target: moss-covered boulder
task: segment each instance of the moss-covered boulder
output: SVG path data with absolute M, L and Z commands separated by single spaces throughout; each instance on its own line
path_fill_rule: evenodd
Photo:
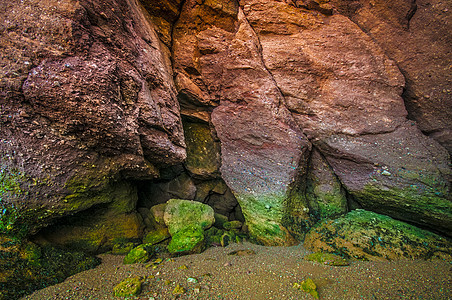
M 212 226 L 215 220 L 214 217 L 214 212 L 212 208 L 199 202 L 176 199 L 172 199 L 167 202 L 167 204 L 164 215 L 165 223 L 168 227 L 169 232 L 172 238 L 168 248 L 171 253 L 192 253 L 201 252 L 204 245 L 204 230 Z
M 139 295 L 141 292 L 142 286 L 142 282 L 139 277 L 133 277 L 131 278 L 127 278 L 122 281 L 117 285 L 114 288 L 114 295 L 117 297 L 131 297 Z
M 167 248 L 169 252 L 175 254 L 198 253 L 202 252 L 205 248 L 205 241 L 204 230 L 199 226 L 187 227 L 174 233 L 170 242 Z
M 154 251 L 151 244 L 142 244 L 132 249 L 124 258 L 123 263 L 126 264 L 144 263 L 150 260 L 154 254 Z
M 17 299 L 36 290 L 61 282 L 68 277 L 82 271 L 95 267 L 100 263 L 100 259 L 86 255 L 80 252 L 70 252 L 48 246 L 44 247 L 40 247 L 34 243 L 15 240 L 4 236 L 0 236 L 0 300 L 13 299 Z
M 345 216 L 332 220 L 325 220 L 320 222 L 310 230 L 307 234 L 303 245 L 308 249 L 315 252 L 320 251 L 341 254 L 347 257 L 368 260 L 390 260 L 407 258 L 408 259 L 425 259 L 451 257 L 452 251 L 452 242 L 449 240 L 438 235 L 383 215 L 360 209 L 349 212 Z

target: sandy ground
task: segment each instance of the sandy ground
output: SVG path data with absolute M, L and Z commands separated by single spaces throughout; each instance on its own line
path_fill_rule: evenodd
M 185 256 L 163 261 L 159 264 L 144 264 L 122 265 L 123 256 L 101 255 L 102 263 L 97 268 L 74 275 L 61 283 L 35 292 L 23 299 L 118 299 L 113 293 L 114 286 L 127 277 L 140 276 L 145 280 L 141 294 L 130 299 L 278 299 L 314 299 L 311 295 L 292 287 L 310 276 L 318 286 L 318 291 L 321 299 L 452 299 L 452 264 L 442 261 L 352 262 L 350 266 L 342 267 L 335 267 L 307 261 L 302 258 L 308 253 L 302 246 L 288 247 L 266 247 L 245 243 L 207 249 L 203 254 Z M 240 256 L 228 255 L 232 250 L 251 249 L 256 254 Z M 173 291 L 178 284 L 187 291 L 181 295 L 173 295 Z M 194 283 L 187 278 L 195 278 L 198 282 Z

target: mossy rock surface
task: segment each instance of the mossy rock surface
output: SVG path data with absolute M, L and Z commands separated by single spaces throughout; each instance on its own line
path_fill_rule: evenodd
M 199 227 L 188 227 L 183 230 L 179 231 L 173 235 L 171 240 L 167 248 L 170 253 L 175 254 L 182 254 L 201 253 L 205 248 L 205 243 L 204 230 L 198 226 Z
M 122 281 L 117 285 L 114 288 L 114 295 L 117 297 L 131 297 L 139 295 L 141 292 L 142 286 L 142 282 L 139 277 L 134 277 L 132 278 L 127 278 Z
M 153 245 L 161 242 L 171 237 L 169 233 L 168 228 L 160 228 L 147 233 L 146 235 L 143 239 L 143 243 Z
M 179 199 L 171 199 L 168 200 L 164 215 L 164 219 L 165 223 L 168 227 L 169 231 L 172 236 L 179 231 L 189 227 L 199 226 L 203 230 L 210 228 L 213 224 L 215 222 L 213 209 L 209 206 L 199 202 Z
M 164 217 L 165 223 L 168 227 L 169 232 L 171 236 L 171 240 L 168 246 L 168 252 L 173 253 L 184 254 L 201 252 L 205 247 L 204 231 L 212 226 L 215 220 L 213 209 L 209 206 L 199 202 L 176 199 L 172 199 L 167 202 Z
M 423 259 L 449 257 L 452 252 L 452 242 L 445 238 L 430 232 L 391 218 L 387 216 L 359 209 L 353 211 L 342 217 L 332 220 L 325 220 L 320 222 L 309 231 L 305 238 L 304 245 L 307 249 L 316 252 L 326 252 L 340 254 L 346 257 L 367 260 Z
M 36 290 L 61 282 L 68 277 L 85 270 L 93 268 L 100 263 L 100 259 L 86 255 L 80 252 L 70 252 L 48 246 L 44 247 L 40 247 L 30 242 L 15 240 L 4 236 L 0 236 L 0 299 L 17 299 Z
M 154 254 L 154 251 L 151 244 L 142 244 L 132 249 L 124 258 L 123 264 L 127 264 L 144 263 L 150 260 Z

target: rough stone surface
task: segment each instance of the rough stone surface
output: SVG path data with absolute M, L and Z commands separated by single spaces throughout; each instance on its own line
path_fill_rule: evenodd
M 155 205 L 164 203 L 170 199 L 174 198 L 192 200 L 195 198 L 196 192 L 197 190 L 193 180 L 186 172 L 173 179 L 168 181 L 151 182 L 151 181 L 143 183 L 140 188 L 140 193 L 142 196 L 140 201 L 142 205 L 147 207 L 151 207 Z
M 133 277 L 131 278 L 127 278 L 122 281 L 117 285 L 114 288 L 114 295 L 117 297 L 132 297 L 137 296 L 141 293 L 142 283 L 142 282 L 139 277 Z
M 184 122 L 184 131 L 187 148 L 187 157 L 184 164 L 186 168 L 193 178 L 210 179 L 220 177 L 219 171 L 220 165 L 220 147 L 219 143 L 214 141 L 210 128 L 208 125 L 200 123 Z
M 123 263 L 126 264 L 144 263 L 151 259 L 154 254 L 154 252 L 152 248 L 152 244 L 142 244 L 132 249 L 124 258 Z
M 0 119 L 1 133 L 1 171 L 11 174 L 16 170 L 23 174 L 20 185 L 26 188 L 26 192 L 3 200 L 21 210 L 27 218 L 17 223 L 28 223 L 29 231 L 46 224 L 46 220 L 80 211 L 96 204 L 112 201 L 104 193 L 114 181 L 124 178 L 155 178 L 159 174 L 154 166 L 175 164 L 185 159 L 185 146 L 178 105 L 167 49 L 159 40 L 153 28 L 136 2 L 126 0 L 92 1 L 63 1 L 37 0 L 2 2 L 0 11 L 2 20 L 1 43 L 0 95 L 2 99 Z M 66 198 L 73 193 L 80 193 L 80 197 Z M 77 186 L 75 191 L 71 183 Z
M 343 14 L 347 16 L 380 45 L 388 56 L 395 61 L 406 79 L 406 89 L 403 94 L 409 118 L 416 121 L 419 128 L 425 133 L 436 140 L 452 154 L 452 74 L 450 70 L 450 46 L 452 42 L 451 25 L 452 18 L 450 14 L 451 6 L 447 1 L 436 0 L 432 1 L 419 0 L 415 1 L 398 1 L 392 2 L 384 0 L 370 1 L 350 1 L 332 0 L 333 5 Z
M 308 168 L 307 183 L 307 196 L 312 213 L 319 219 L 330 218 L 341 215 L 346 213 L 348 209 L 347 200 L 345 191 L 337 177 L 325 159 L 316 149 L 313 149 L 310 159 L 310 163 Z
M 340 218 L 332 220 L 326 220 L 321 222 L 310 230 L 306 236 L 304 244 L 309 250 L 317 252 L 318 251 L 342 254 L 348 257 L 360 259 L 373 260 L 416 259 L 425 259 L 438 258 L 450 256 L 452 243 L 448 240 L 440 236 L 386 216 L 360 209 L 352 211 Z
M 446 151 L 434 141 L 426 137 L 407 119 L 402 94 L 405 80 L 395 63 L 387 57 L 382 49 L 354 23 L 342 15 L 325 16 L 317 12 L 300 9 L 281 2 L 263 1 L 247 1 L 244 11 L 258 35 L 265 64 L 285 98 L 287 106 L 303 131 L 312 143 L 325 157 L 348 192 L 366 208 L 427 227 L 439 229 L 445 234 L 450 234 L 452 226 L 450 215 L 452 206 L 449 189 L 450 160 Z M 294 23 L 293 15 L 300 16 Z M 382 168 L 390 168 L 385 173 Z
M 11 299 L 18 299 L 27 294 L 35 290 L 43 287 L 61 282 L 67 277 L 94 267 L 100 263 L 100 259 L 89 256 L 81 252 L 70 252 L 61 250 L 50 246 L 40 247 L 30 242 L 23 242 L 2 236 L 0 236 L 0 299 L 4 300 Z
M 200 51 L 207 54 L 200 58 L 203 76 L 210 86 L 215 89 L 217 97 L 221 99 L 221 104 L 212 112 L 212 120 L 221 143 L 222 164 L 221 171 L 223 178 L 231 189 L 240 204 L 251 234 L 261 242 L 275 245 L 292 244 L 294 240 L 288 229 L 283 224 L 285 216 L 290 215 L 295 226 L 309 219 L 305 200 L 297 195 L 290 195 L 296 189 L 299 182 L 300 172 L 303 172 L 303 158 L 309 148 L 309 144 L 294 122 L 289 112 L 283 104 L 283 98 L 271 75 L 265 68 L 262 62 L 258 39 L 240 11 L 237 33 L 233 35 L 219 29 L 206 30 L 198 35 Z

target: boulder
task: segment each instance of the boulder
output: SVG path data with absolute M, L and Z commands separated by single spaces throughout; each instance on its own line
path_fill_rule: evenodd
M 214 216 L 214 212 L 212 208 L 204 204 L 198 202 L 178 199 L 170 199 L 167 203 L 164 215 L 165 223 L 171 236 L 171 240 L 168 249 L 170 253 L 198 253 L 202 251 L 204 247 L 204 231 L 212 226 L 215 221 Z
M 174 198 L 178 198 L 192 200 L 195 198 L 196 192 L 196 187 L 192 178 L 185 172 L 183 172 L 178 176 L 169 180 L 153 182 L 155 181 L 146 181 L 141 183 L 139 188 L 140 194 L 140 203 L 145 206 L 149 208 L 157 204 L 161 204 L 165 203 L 170 199 Z
M 320 222 L 307 233 L 304 243 L 305 247 L 310 250 L 316 252 L 320 251 L 340 254 L 350 258 L 369 260 L 421 259 L 427 259 L 448 257 L 450 258 L 452 254 L 452 243 L 447 239 L 438 235 L 383 215 L 359 209 L 350 212 L 344 216 L 333 220 L 325 220 Z
M 126 264 L 144 263 L 150 260 L 154 254 L 154 251 L 152 247 L 152 244 L 142 244 L 132 249 L 124 258 L 123 263 Z
M 165 240 L 170 238 L 171 236 L 169 233 L 168 228 L 160 228 L 151 231 L 147 233 L 143 239 L 143 243 L 145 244 L 149 244 L 153 245 L 161 242 Z
M 111 194 L 109 195 L 111 203 L 96 206 L 73 215 L 62 218 L 57 224 L 46 227 L 33 236 L 32 240 L 41 245 L 52 244 L 68 250 L 74 250 L 87 252 L 96 254 L 111 250 L 118 241 L 129 242 L 140 240 L 145 226 L 141 215 L 135 211 L 135 207 L 137 200 L 137 196 L 135 187 L 129 184 L 117 184 Z
M 220 170 L 224 180 L 238 200 L 249 229 L 250 235 L 261 243 L 272 245 L 289 245 L 296 242 L 291 233 L 306 230 L 306 223 L 310 222 L 306 200 L 297 190 L 307 162 L 306 157 L 310 144 L 301 132 L 283 103 L 283 98 L 271 75 L 262 63 L 259 42 L 257 37 L 240 10 L 237 30 L 234 34 L 217 28 L 208 29 L 198 34 L 198 45 L 202 54 L 200 61 L 204 81 L 215 93 L 216 98 L 222 100 L 212 113 L 212 121 L 221 144 L 222 165 Z

